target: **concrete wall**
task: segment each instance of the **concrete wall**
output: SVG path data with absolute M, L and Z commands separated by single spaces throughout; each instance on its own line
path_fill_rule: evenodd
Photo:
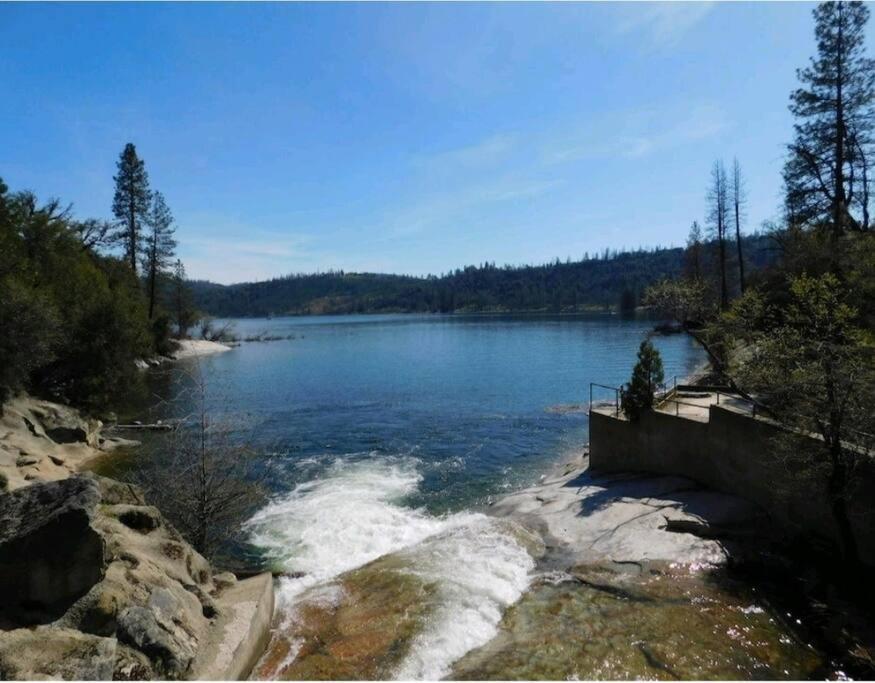
M 686 476 L 711 488 L 751 500 L 766 510 L 778 526 L 790 534 L 811 533 L 835 540 L 839 537 L 829 508 L 824 477 L 812 472 L 811 464 L 800 457 L 779 455 L 774 439 L 785 432 L 771 422 L 712 405 L 708 422 L 657 412 L 646 413 L 636 422 L 593 411 L 590 415 L 590 465 L 593 470 L 603 472 L 635 471 Z M 858 467 L 851 493 L 849 506 L 861 554 L 865 562 L 875 565 L 875 469 L 871 458 Z

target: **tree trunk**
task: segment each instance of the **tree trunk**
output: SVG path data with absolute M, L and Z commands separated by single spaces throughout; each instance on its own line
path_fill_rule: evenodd
M 743 250 L 740 229 L 740 210 L 738 198 L 736 198 L 734 203 L 736 236 L 738 257 L 740 293 L 744 295 L 745 287 L 745 280 L 743 254 Z
M 859 556 L 856 540 L 848 513 L 846 497 L 848 484 L 848 472 L 840 442 L 830 446 L 832 463 L 832 469 L 828 482 L 828 494 L 832 513 L 838 529 L 843 557 L 849 567 L 856 567 L 859 563 Z
M 131 178 L 129 190 L 129 206 L 128 227 L 129 255 L 131 267 L 135 277 L 137 273 L 136 260 L 136 244 L 137 240 L 136 231 L 136 223 L 135 202 L 136 192 L 133 186 L 133 180 Z
M 718 228 L 719 240 L 719 254 L 720 264 L 721 286 L 721 310 L 726 310 L 729 304 L 727 287 L 726 264 L 726 252 L 725 227 Z
M 843 71 L 842 52 L 844 47 L 841 18 L 843 7 L 840 2 L 838 10 L 840 17 L 838 24 L 838 34 L 836 50 L 836 117 L 834 175 L 834 197 L 833 216 L 834 224 L 832 234 L 834 239 L 842 235 L 844 220 L 846 199 L 844 189 L 844 173 L 845 153 L 844 144 L 845 132 L 843 100 Z

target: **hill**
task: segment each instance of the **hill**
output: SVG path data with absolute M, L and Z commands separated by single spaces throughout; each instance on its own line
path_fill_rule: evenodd
M 577 261 L 556 262 L 535 266 L 497 266 L 493 263 L 465 267 L 440 276 L 421 277 L 385 274 L 335 271 L 313 274 L 296 274 L 259 282 L 222 285 L 204 281 L 190 282 L 196 306 L 210 315 L 225 317 L 255 317 L 273 315 L 369 313 L 378 312 L 486 312 L 547 311 L 564 312 L 634 306 L 647 286 L 663 278 L 677 277 L 683 272 L 685 251 L 681 248 L 658 248 L 649 250 L 610 252 Z M 764 266 L 770 259 L 767 236 L 753 235 L 744 238 L 747 266 L 754 269 Z

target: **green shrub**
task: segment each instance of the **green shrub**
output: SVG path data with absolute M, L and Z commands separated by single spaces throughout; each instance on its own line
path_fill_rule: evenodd
M 627 417 L 631 420 L 637 420 L 642 413 L 652 409 L 656 391 L 664 379 L 663 364 L 659 353 L 648 338 L 641 343 L 637 356 L 638 361 L 633 369 L 631 380 L 622 391 L 621 398 L 621 406 Z

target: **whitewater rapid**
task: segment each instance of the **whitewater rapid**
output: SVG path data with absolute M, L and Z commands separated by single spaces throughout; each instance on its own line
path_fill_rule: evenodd
M 366 460 L 337 459 L 317 478 L 301 484 L 257 513 L 248 525 L 251 543 L 263 549 L 275 564 L 300 577 L 281 579 L 278 592 L 278 611 L 290 614 L 300 593 L 329 582 L 336 577 L 388 554 L 400 556 L 411 572 L 436 585 L 441 604 L 416 637 L 411 648 L 394 673 L 397 679 L 436 679 L 448 674 L 453 662 L 472 649 L 487 643 L 495 634 L 503 611 L 520 597 L 529 584 L 534 561 L 509 523 L 477 512 L 461 512 L 439 516 L 403 505 L 404 498 L 416 492 L 422 479 L 416 458 L 374 456 Z

